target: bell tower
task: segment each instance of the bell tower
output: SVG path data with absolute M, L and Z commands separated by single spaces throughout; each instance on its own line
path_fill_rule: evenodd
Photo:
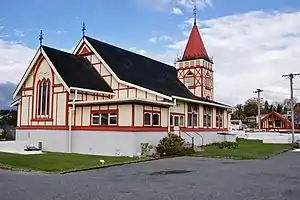
M 214 92 L 213 69 L 213 60 L 209 57 L 204 44 L 197 26 L 196 19 L 196 6 L 194 9 L 194 24 L 184 51 L 182 58 L 178 59 L 176 64 L 177 70 L 177 74 L 178 78 L 194 95 L 212 100 L 214 99 Z

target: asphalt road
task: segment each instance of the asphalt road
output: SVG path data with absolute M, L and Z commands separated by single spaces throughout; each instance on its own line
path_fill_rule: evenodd
M 180 199 L 189 200 L 193 199 L 202 200 L 295 200 L 300 200 L 300 153 L 292 152 L 288 152 L 272 158 L 268 160 L 252 161 L 240 161 L 213 159 L 195 158 L 186 157 L 162 160 L 103 169 L 63 175 L 48 175 L 37 173 L 31 173 L 4 171 L 0 171 L 0 200 L 96 200 L 100 199 L 111 200 L 149 200 L 176 200 Z

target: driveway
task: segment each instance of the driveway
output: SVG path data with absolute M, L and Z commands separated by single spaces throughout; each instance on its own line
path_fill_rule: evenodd
M 189 200 L 193 199 L 202 200 L 271 200 L 300 200 L 300 153 L 294 152 L 288 152 L 267 160 L 249 161 L 238 161 L 219 159 L 212 159 L 185 157 L 161 160 L 145 163 L 141 163 L 110 168 L 63 175 L 47 175 L 39 173 L 29 173 L 5 171 L 0 171 L 0 200 L 94 200 L 99 199 L 108 200 L 112 199 L 117 200 L 143 200 L 178 199 Z

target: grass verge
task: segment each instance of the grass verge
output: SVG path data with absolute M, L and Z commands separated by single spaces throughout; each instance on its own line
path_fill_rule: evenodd
M 208 145 L 203 147 L 204 151 L 200 152 L 198 152 L 192 156 L 206 157 L 219 158 L 227 158 L 244 160 L 253 159 L 265 159 L 269 157 L 280 153 L 292 148 L 293 146 L 290 144 L 265 144 L 260 140 L 237 139 L 237 143 L 240 145 L 235 149 L 220 149 L 218 145 L 216 144 Z
M 105 160 L 105 164 L 103 167 L 121 164 L 148 160 L 142 157 L 140 161 L 138 158 L 125 157 L 121 156 L 104 156 L 90 155 L 76 154 L 58 153 L 46 152 L 42 154 L 32 155 L 21 155 L 17 154 L 5 153 L 0 152 L 0 167 L 4 168 L 13 169 L 18 169 L 34 171 L 55 172 L 64 172 L 73 171 L 97 168 L 102 167 L 99 160 Z

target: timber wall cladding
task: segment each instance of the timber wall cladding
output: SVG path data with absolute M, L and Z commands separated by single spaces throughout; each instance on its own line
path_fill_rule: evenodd
M 191 75 L 194 79 L 194 86 L 192 86 L 188 87 L 191 92 L 198 96 L 206 98 L 213 99 L 213 77 L 212 64 L 202 59 L 196 59 L 198 60 L 186 61 L 182 61 L 177 64 L 179 64 L 179 68 L 177 69 L 178 73 L 177 74 L 180 81 L 185 84 L 185 78 Z
M 159 101 L 165 100 L 161 97 L 141 90 L 134 87 L 130 87 L 126 85 L 119 83 L 118 82 L 109 71 L 106 67 L 97 57 L 87 46 L 87 45 L 83 44 L 79 49 L 77 53 L 75 54 L 85 57 L 94 67 L 98 72 L 102 78 L 106 81 L 109 86 L 111 87 L 115 94 L 112 99 L 117 99 L 136 98 L 140 98 Z
M 21 89 L 21 98 L 20 105 L 18 108 L 18 126 L 61 126 L 66 125 L 66 109 L 68 94 L 59 79 L 54 73 L 49 64 L 42 55 L 37 61 L 31 72 L 28 76 Z M 49 110 L 49 115 L 47 119 L 39 119 L 37 116 L 38 90 L 39 84 L 41 80 L 49 80 L 49 89 L 50 95 L 48 104 Z

